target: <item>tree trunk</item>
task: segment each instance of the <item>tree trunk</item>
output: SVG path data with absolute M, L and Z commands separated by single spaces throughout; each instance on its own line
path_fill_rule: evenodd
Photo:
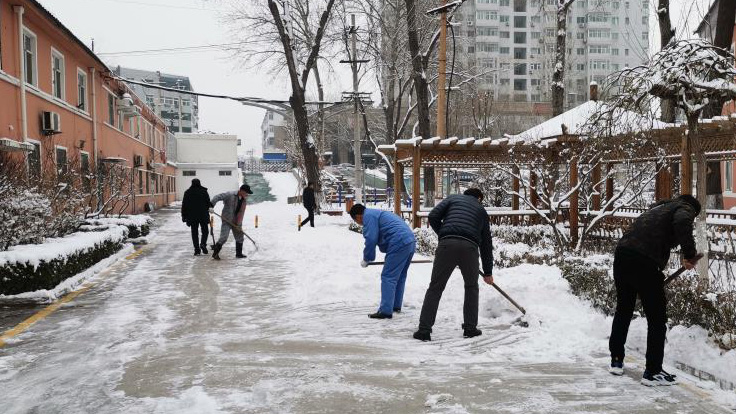
M 555 66 L 553 70 L 552 83 L 552 96 L 553 116 L 561 115 L 564 111 L 565 83 L 566 39 L 567 11 L 571 2 L 566 5 L 558 4 L 557 13 L 557 28 L 556 39 Z M 562 2 L 562 0 L 557 1 Z
M 415 86 L 414 90 L 417 101 L 417 120 L 418 124 L 417 135 L 425 139 L 431 136 L 431 128 L 429 108 L 429 95 L 427 77 L 420 50 L 416 19 L 416 9 L 415 0 L 405 0 L 407 11 L 407 21 L 409 50 L 412 61 L 412 76 Z M 434 205 L 434 168 L 424 168 L 424 182 L 425 206 L 429 207 Z M 414 180 L 420 177 L 413 177 Z
M 657 12 L 657 16 L 659 23 L 660 33 L 661 49 L 663 49 L 671 42 L 674 37 L 674 31 L 672 27 L 670 15 L 670 0 L 659 0 Z M 676 118 L 676 113 L 675 100 L 671 99 L 662 99 L 661 108 L 661 121 L 669 123 L 674 123 Z
M 696 197 L 701 205 L 701 210 L 695 222 L 695 238 L 697 251 L 705 255 L 698 263 L 696 267 L 697 272 L 701 281 L 707 284 L 708 278 L 708 248 L 706 218 L 706 177 L 707 171 L 704 144 L 698 130 L 699 114 L 690 114 L 688 117 L 688 137 L 691 143 L 697 164 L 696 187 Z

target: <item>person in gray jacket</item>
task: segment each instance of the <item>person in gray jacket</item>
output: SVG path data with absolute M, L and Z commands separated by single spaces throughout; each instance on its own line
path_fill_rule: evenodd
M 463 195 L 452 195 L 445 199 L 430 212 L 428 219 L 431 227 L 439 237 L 439 241 L 434 260 L 430 284 L 427 290 L 420 315 L 419 329 L 412 335 L 416 340 L 429 341 L 442 293 L 455 267 L 460 267 L 465 284 L 464 315 L 463 331 L 466 338 L 474 337 L 483 334 L 477 327 L 479 294 L 478 278 L 479 274 L 479 248 L 483 269 L 483 281 L 489 285 L 493 285 L 492 268 L 493 264 L 492 241 L 488 216 L 482 204 L 483 194 L 479 189 L 473 188 L 465 191 Z
M 221 214 L 223 220 L 221 224 L 220 236 L 214 246 L 212 258 L 220 260 L 219 253 L 227 240 L 231 231 L 236 241 L 236 258 L 245 258 L 243 251 L 244 234 L 236 228 L 231 225 L 231 223 L 239 227 L 242 226 L 243 217 L 246 208 L 248 195 L 253 194 L 249 186 L 245 184 L 237 191 L 226 192 L 217 195 L 211 199 L 211 204 L 213 208 L 219 201 L 223 201 L 223 208 Z M 210 211 L 214 211 L 211 207 Z

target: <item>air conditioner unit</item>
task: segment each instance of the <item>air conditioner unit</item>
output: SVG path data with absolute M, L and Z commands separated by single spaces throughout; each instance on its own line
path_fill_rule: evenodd
M 473 26 L 474 24 L 474 22 L 472 21 L 467 21 L 467 26 Z
M 121 97 L 117 99 L 117 104 L 120 109 L 128 108 L 133 106 L 133 100 L 130 94 L 126 93 L 124 93 Z
M 143 159 L 142 155 L 134 155 L 134 167 L 139 167 L 143 166 Z
M 54 112 L 42 111 L 42 133 L 45 135 L 50 135 L 57 134 L 61 132 L 60 127 L 60 117 L 59 113 Z

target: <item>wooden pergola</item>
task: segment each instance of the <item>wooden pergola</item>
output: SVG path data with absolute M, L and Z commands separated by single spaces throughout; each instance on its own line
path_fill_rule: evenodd
M 560 157 L 561 149 L 571 149 L 573 154 L 585 144 L 585 136 L 570 133 L 563 123 L 557 135 L 546 136 L 532 142 L 514 137 L 496 138 L 439 138 L 398 140 L 392 145 L 380 145 L 378 151 L 394 160 L 394 213 L 401 215 L 401 189 L 405 168 L 412 168 L 411 213 L 413 228 L 421 226 L 421 219 L 418 214 L 420 203 L 420 176 L 422 167 L 453 168 L 478 168 L 494 165 L 512 165 L 508 151 L 536 153 L 544 152 L 545 157 L 556 163 L 570 165 L 570 189 L 578 184 L 576 157 Z M 679 162 L 685 167 L 680 169 L 685 194 L 690 192 L 688 183 L 691 183 L 693 147 L 687 134 L 685 125 L 669 125 L 664 127 L 646 132 L 648 141 L 660 151 L 664 152 L 666 161 Z M 701 121 L 698 134 L 699 140 L 703 145 L 708 161 L 722 161 L 736 159 L 736 116 L 715 118 Z M 601 175 L 600 166 L 605 165 L 611 168 L 617 163 L 625 160 L 646 162 L 662 159 L 661 153 L 656 157 L 649 148 L 642 148 L 640 152 L 626 153 L 613 151 L 593 170 L 593 182 L 599 182 Z M 670 198 L 673 178 L 669 171 L 661 169 L 656 178 L 656 199 Z M 570 228 L 578 228 L 578 216 L 579 194 L 574 193 L 570 200 Z M 606 137 L 606 143 L 617 149 L 631 138 L 630 133 Z M 606 180 L 606 196 L 610 197 L 613 191 L 613 178 Z M 599 195 L 592 198 L 593 210 L 600 210 L 601 202 Z M 512 195 L 512 210 L 519 210 L 519 195 Z M 520 186 L 518 178 L 514 178 L 512 184 L 513 192 L 518 193 Z M 537 203 L 536 191 L 530 191 L 530 203 Z M 534 187 L 535 179 L 533 175 L 529 180 Z M 578 235 L 571 232 L 573 239 Z

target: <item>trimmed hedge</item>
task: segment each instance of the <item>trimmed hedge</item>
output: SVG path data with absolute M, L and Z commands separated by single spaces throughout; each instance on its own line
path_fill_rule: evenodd
M 66 279 L 80 273 L 106 258 L 121 250 L 124 244 L 122 241 L 105 241 L 91 249 L 67 256 L 49 261 L 41 261 L 39 265 L 35 266 L 29 263 L 10 263 L 0 268 L 0 272 L 3 276 L 0 280 L 0 294 L 11 295 L 43 289 L 52 289 Z

